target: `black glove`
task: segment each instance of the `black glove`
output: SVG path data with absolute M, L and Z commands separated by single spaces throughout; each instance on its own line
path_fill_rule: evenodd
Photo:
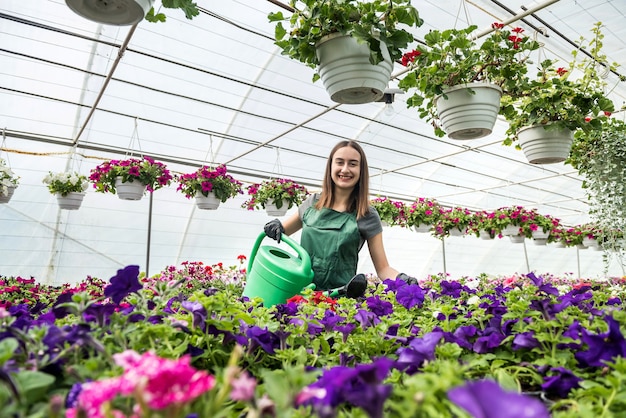
M 400 279 L 404 281 L 409 285 L 418 284 L 418 280 L 416 278 L 406 275 L 408 274 L 403 273 L 399 273 L 396 278 L 396 279 Z
M 286 232 L 279 219 L 275 219 L 265 224 L 264 229 L 265 234 L 269 237 L 276 240 L 279 244 L 281 240 L 281 235 Z

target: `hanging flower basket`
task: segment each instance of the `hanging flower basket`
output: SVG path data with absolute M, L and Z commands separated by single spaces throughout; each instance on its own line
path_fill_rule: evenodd
M 248 200 L 241 205 L 248 210 L 263 209 L 268 210 L 268 216 L 281 216 L 285 214 L 287 210 L 302 203 L 309 194 L 307 188 L 290 179 L 284 178 L 276 178 L 267 180 L 248 186 L 247 193 L 250 196 Z M 281 215 L 277 215 L 279 209 L 286 211 Z
M 43 178 L 42 182 L 47 185 L 49 191 L 57 197 L 57 201 L 61 209 L 72 210 L 76 210 L 80 208 L 87 189 L 89 184 L 87 177 L 76 172 L 64 172 L 56 173 L 50 172 Z
M 119 198 L 125 200 L 140 200 L 146 190 L 152 192 L 170 184 L 173 177 L 163 163 L 157 162 L 149 157 L 143 157 L 143 159 L 111 160 L 103 163 L 92 169 L 89 178 L 97 192 L 118 194 Z
M 196 206 L 200 209 L 214 210 L 218 208 L 220 203 L 223 203 L 239 194 L 243 194 L 242 183 L 227 173 L 227 169 L 225 165 L 220 165 L 214 169 L 208 166 L 204 166 L 192 173 L 179 175 L 176 177 L 179 184 L 177 190 L 183 193 L 188 199 L 196 197 Z
M 550 164 L 563 162 L 568 158 L 573 141 L 573 131 L 566 128 L 552 128 L 542 125 L 535 125 L 530 127 L 522 128 L 518 133 L 519 144 L 529 163 L 534 164 Z
M 525 236 L 523 235 L 510 235 L 509 238 L 512 243 L 523 243 L 525 239 Z
M 138 181 L 124 181 L 122 177 L 117 177 L 115 184 L 116 191 L 119 198 L 123 200 L 141 200 L 146 189 L 145 185 Z
M 18 187 L 14 186 L 7 186 L 9 187 L 4 187 L 1 193 L 0 194 L 0 203 L 8 203 L 11 199 L 13 195 L 15 190 Z
M 437 96 L 434 100 L 437 108 L 438 116 L 444 130 L 449 138 L 459 140 L 468 140 L 480 138 L 491 134 L 497 118 L 500 107 L 500 99 L 502 95 L 502 89 L 495 84 L 483 83 L 472 83 L 463 85 L 454 86 L 445 90 L 442 95 Z
M 221 202 L 217 197 L 214 192 L 209 192 L 206 196 L 200 193 L 195 196 L 196 205 L 198 209 L 207 210 L 217 210 Z
M 384 60 L 376 64 L 370 64 L 370 49 L 367 44 L 359 43 L 352 36 L 337 33 L 326 36 L 316 44 L 316 53 L 320 63 L 318 69 L 322 81 L 331 99 L 335 102 L 345 104 L 360 104 L 373 102 L 381 98 L 389 82 L 393 65 L 385 43 L 381 42 L 381 50 Z
M 19 183 L 19 177 L 15 175 L 11 169 L 6 163 L 4 159 L 0 158 L 0 203 L 8 203 L 12 196 Z
M 60 209 L 69 210 L 78 210 L 82 204 L 85 193 L 81 192 L 68 192 L 65 196 L 60 193 L 56 194 L 58 204 Z

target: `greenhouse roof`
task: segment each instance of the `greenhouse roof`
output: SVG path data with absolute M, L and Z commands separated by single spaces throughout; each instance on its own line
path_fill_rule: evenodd
M 522 205 L 556 217 L 569 226 L 589 221 L 589 203 L 576 170 L 566 164 L 535 165 L 528 163 L 521 151 L 501 144 L 507 124 L 499 119 L 491 136 L 465 142 L 435 136 L 431 126 L 405 105 L 406 95 L 396 94 L 392 109 L 382 102 L 346 106 L 331 101 L 321 82 L 311 82 L 314 70 L 281 54 L 273 39 L 274 26 L 267 19 L 268 13 L 287 10 L 280 1 L 261 0 L 197 1 L 201 14 L 190 21 L 178 10 L 163 9 L 168 21 L 161 23 L 140 22 L 137 26 L 105 26 L 79 17 L 61 0 L 4 0 L 0 5 L 1 56 L 0 123 L 3 133 L 1 156 L 22 179 L 11 203 L 0 205 L 0 274 L 32 276 L 54 283 L 79 280 L 90 274 L 108 277 L 126 264 L 138 264 L 148 272 L 188 260 L 235 263 L 238 254 L 247 254 L 268 216 L 240 208 L 244 195 L 215 211 L 200 211 L 172 185 L 139 202 L 128 202 L 89 190 L 80 211 L 61 211 L 41 180 L 50 171 L 77 170 L 85 174 L 106 159 L 148 155 L 167 164 L 173 172 L 187 173 L 204 164 L 226 164 L 232 174 L 245 183 L 282 175 L 318 191 L 329 151 L 339 140 L 354 139 L 363 145 L 369 159 L 372 194 L 409 202 L 418 197 L 435 198 L 444 205 L 489 210 L 511 205 Z M 543 44 L 534 61 L 543 55 L 568 62 L 579 38 L 588 38 L 595 22 L 603 23 L 604 48 L 608 61 L 620 64 L 616 71 L 605 73 L 611 97 L 619 108 L 626 102 L 626 83 L 618 81 L 626 72 L 626 0 L 575 1 L 413 0 L 425 24 L 414 32 L 419 40 L 430 30 L 474 25 L 487 30 L 494 21 L 521 27 Z M 437 239 L 391 228 L 384 237 L 391 264 L 418 276 L 445 271 L 455 274 L 502 273 L 537 269 L 593 276 L 602 271 L 602 253 L 569 249 L 524 248 L 504 242 L 481 242 L 471 237 L 446 241 L 446 253 Z M 360 270 L 373 272 L 364 251 Z M 396 63 L 392 74 L 399 75 L 406 69 Z

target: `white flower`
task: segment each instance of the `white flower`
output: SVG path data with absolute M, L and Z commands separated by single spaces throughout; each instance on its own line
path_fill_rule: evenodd
M 481 298 L 477 295 L 474 295 L 469 298 L 468 297 L 467 304 L 470 305 L 478 305 L 480 302 Z

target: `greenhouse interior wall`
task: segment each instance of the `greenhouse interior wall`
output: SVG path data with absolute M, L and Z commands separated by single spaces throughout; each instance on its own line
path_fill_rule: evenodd
M 310 192 L 319 191 L 328 151 L 340 140 L 357 139 L 369 157 L 371 194 L 408 202 L 418 197 L 434 198 L 445 205 L 485 211 L 511 205 L 522 205 L 559 218 L 566 225 L 578 225 L 591 220 L 582 179 L 570 165 L 530 165 L 519 150 L 501 144 L 507 124 L 499 119 L 491 135 L 471 142 L 434 137 L 431 126 L 405 105 L 406 95 L 396 94 L 391 113 L 384 103 L 341 105 L 331 102 L 320 82 L 312 83 L 313 70 L 282 55 L 273 42 L 273 28 L 266 16 L 279 8 L 270 1 L 197 1 L 203 12 L 190 22 L 178 11 L 168 12 L 167 23 L 141 22 L 136 28 L 103 26 L 78 17 L 60 0 L 29 2 L 10 0 L 0 3 L 0 32 L 3 37 L 0 96 L 1 155 L 21 180 L 9 204 L 0 204 L 0 275 L 30 277 L 47 284 L 77 283 L 88 276 L 108 279 L 126 265 L 138 265 L 148 276 L 185 261 L 240 266 L 239 255 L 248 256 L 265 223 L 274 218 L 262 212 L 243 209 L 244 194 L 221 204 L 217 210 L 200 210 L 172 184 L 133 202 L 89 189 L 79 210 L 61 210 L 41 179 L 49 172 L 76 170 L 85 175 L 104 160 L 147 155 L 165 163 L 173 173 L 187 173 L 202 165 L 226 164 L 231 174 L 248 186 L 269 177 L 289 177 L 307 186 Z M 444 273 L 450 277 L 536 273 L 587 278 L 626 275 L 620 253 L 536 245 L 529 239 L 518 245 L 506 238 L 485 240 L 472 236 L 441 238 L 395 226 L 384 228 L 384 243 L 391 266 L 418 278 Z M 575 1 L 559 1 L 524 19 L 512 20 L 524 2 L 512 1 L 508 9 L 492 1 L 463 2 L 449 1 L 414 1 L 426 23 L 416 33 L 417 39 L 430 29 L 455 21 L 458 27 L 473 23 L 485 29 L 494 21 L 510 20 L 532 32 L 543 24 L 551 29 L 543 53 L 567 59 L 572 40 L 587 34 L 593 23 L 600 20 L 607 26 L 605 43 L 610 60 L 626 62 L 624 1 L 601 1 L 587 6 Z M 607 77 L 617 104 L 624 103 L 626 87 L 612 73 Z M 358 272 L 375 273 L 366 245 L 360 253 Z M 279 245 L 267 238 L 262 245 Z M 126 40 L 129 47 L 119 56 Z M 395 73 L 404 70 L 396 63 Z

